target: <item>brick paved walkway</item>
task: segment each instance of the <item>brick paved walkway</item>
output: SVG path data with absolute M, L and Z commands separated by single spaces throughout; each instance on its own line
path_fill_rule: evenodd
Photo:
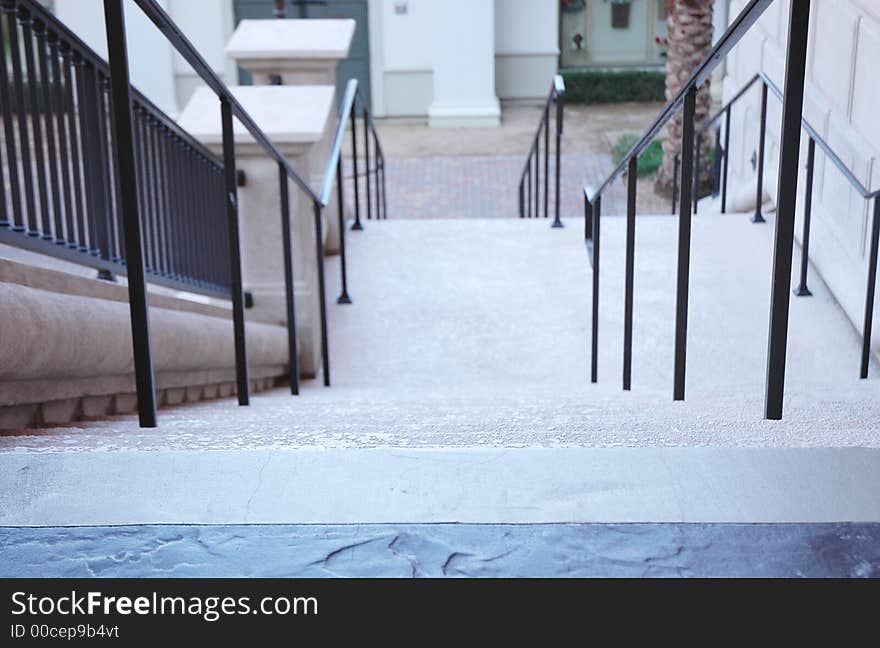
M 399 219 L 446 218 L 514 218 L 518 216 L 518 185 L 525 161 L 525 156 L 500 155 L 496 156 L 434 156 L 387 158 L 387 199 L 389 218 Z M 563 155 L 563 162 L 561 214 L 563 219 L 583 217 L 582 186 L 606 177 L 613 167 L 611 155 L 600 153 Z M 611 216 L 624 216 L 626 206 L 625 188 L 621 180 L 604 195 L 603 214 Z M 549 215 L 553 219 L 555 194 L 553 187 L 555 166 L 551 157 Z M 639 210 L 658 211 L 656 196 L 652 195 Z M 543 184 L 538 205 L 543 216 Z M 532 193 L 533 213 L 535 197 Z

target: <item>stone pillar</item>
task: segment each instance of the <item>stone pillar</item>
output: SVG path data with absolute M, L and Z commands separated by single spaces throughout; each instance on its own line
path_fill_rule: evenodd
M 286 323 L 278 166 L 253 139 L 240 122 L 234 121 L 237 169 L 244 172 L 245 184 L 238 189 L 244 289 L 253 295 L 253 306 L 247 310 L 247 318 L 257 321 L 276 323 Z M 334 91 L 331 86 L 271 87 L 232 87 L 233 94 L 273 143 L 303 177 L 307 178 L 321 156 L 322 143 L 333 129 Z M 311 199 L 290 180 L 289 185 L 294 263 L 295 299 L 301 374 L 306 377 L 316 376 L 321 365 L 320 328 L 314 219 Z M 203 87 L 196 91 L 180 117 L 181 126 L 217 154 L 221 155 L 222 139 L 219 102 L 213 92 Z M 329 219 L 325 209 L 324 229 Z
M 252 75 L 255 85 L 313 86 L 324 85 L 336 88 L 336 70 L 339 62 L 348 56 L 356 25 L 352 19 L 267 19 L 263 20 L 244 20 L 239 24 L 226 47 L 226 55 Z M 337 196 L 334 191 L 327 207 L 328 225 L 325 249 L 327 253 L 338 253 L 339 241 Z M 312 186 L 321 187 L 334 133 L 332 128 L 314 158 L 314 165 L 309 176 Z M 333 129 L 338 125 L 338 119 L 334 110 Z
M 429 110 L 429 126 L 434 127 L 475 127 L 498 126 L 500 122 L 500 107 L 495 91 L 494 12 L 494 0 L 444 0 L 431 3 L 432 12 L 434 68 L 433 82 L 434 98 Z

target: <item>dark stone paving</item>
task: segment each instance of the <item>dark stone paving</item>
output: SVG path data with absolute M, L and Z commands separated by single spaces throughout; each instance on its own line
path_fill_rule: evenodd
M 259 525 L 237 526 L 157 526 L 0 529 L 0 577 L 880 577 L 880 524 L 601 524 L 481 525 L 403 524 L 399 525 Z

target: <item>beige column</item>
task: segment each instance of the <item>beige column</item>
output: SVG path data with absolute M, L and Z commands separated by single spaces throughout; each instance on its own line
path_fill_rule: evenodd
M 253 295 L 253 306 L 247 310 L 248 319 L 283 324 L 286 320 L 278 163 L 265 153 L 242 124 L 235 120 L 234 127 L 237 169 L 244 172 L 244 185 L 238 188 L 244 289 Z M 332 86 L 232 87 L 233 94 L 273 143 L 303 177 L 307 178 L 322 154 L 322 143 L 333 129 L 334 93 Z M 314 217 L 311 198 L 289 180 L 294 261 L 295 300 L 301 375 L 308 377 L 317 375 L 321 364 L 320 328 Z M 222 145 L 219 102 L 213 92 L 202 87 L 194 94 L 179 120 L 182 127 L 219 155 Z M 329 219 L 325 212 L 324 230 Z

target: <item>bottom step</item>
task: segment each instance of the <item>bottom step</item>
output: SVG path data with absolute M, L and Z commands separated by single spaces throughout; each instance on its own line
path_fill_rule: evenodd
M 660 448 L 638 448 L 276 449 L 213 451 L 129 451 L 8 453 L 0 456 L 0 526 L 50 526 L 160 524 L 335 524 L 471 522 L 476 523 L 704 522 L 722 523 L 880 521 L 880 448 Z

